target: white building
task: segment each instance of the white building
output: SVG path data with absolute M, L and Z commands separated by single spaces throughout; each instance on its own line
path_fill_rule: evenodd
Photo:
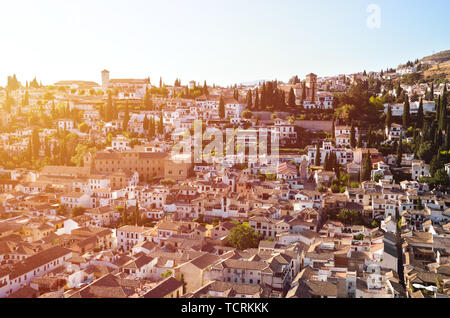
M 67 119 L 62 119 L 58 121 L 58 127 L 63 130 L 72 130 L 74 128 L 74 124 L 73 120 Z
M 404 130 L 402 126 L 402 125 L 397 124 L 393 123 L 395 124 L 391 124 L 391 127 L 386 127 L 385 132 L 387 137 L 389 141 L 398 141 L 403 139 L 404 134 Z
M 418 180 L 423 177 L 430 177 L 430 165 L 426 164 L 425 163 L 424 161 L 420 160 L 413 160 L 412 165 L 412 179 L 414 180 Z
M 121 135 L 118 135 L 118 136 L 112 139 L 112 148 L 113 150 L 122 151 L 127 151 L 131 150 L 130 143 L 130 139 L 125 137 Z
M 122 227 L 117 230 L 117 243 L 118 249 L 124 252 L 128 252 L 137 244 L 142 242 L 146 240 L 146 234 L 150 234 L 151 230 L 150 228 L 134 226 L 127 225 Z
M 19 263 L 16 263 L 10 271 L 0 271 L 0 298 L 5 298 L 22 288 L 30 284 L 30 283 L 34 278 L 43 276 L 45 274 L 59 267 L 64 266 L 68 263 L 68 261 L 72 256 L 72 251 L 68 249 L 57 246 L 45 250 L 34 255 Z
M 339 164 L 342 165 L 346 165 L 352 162 L 354 158 L 352 150 L 344 148 L 334 147 L 331 142 L 324 141 L 322 147 L 319 149 L 320 153 L 320 166 L 324 163 L 326 155 L 330 155 L 332 151 L 335 153 Z M 307 149 L 308 153 L 308 162 L 311 166 L 315 164 L 316 151 L 316 147 L 310 147 Z

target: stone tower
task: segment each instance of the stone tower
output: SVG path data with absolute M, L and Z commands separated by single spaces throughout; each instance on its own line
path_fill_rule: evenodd
M 103 90 L 107 90 L 109 86 L 110 72 L 107 70 L 103 70 L 102 73 L 102 88 Z

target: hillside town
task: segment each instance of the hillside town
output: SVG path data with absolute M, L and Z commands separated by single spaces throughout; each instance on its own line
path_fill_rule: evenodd
M 46 86 L 36 79 L 24 82 L 12 74 L 0 92 L 2 112 L 0 119 L 0 298 L 448 298 L 450 294 L 450 158 L 449 82 L 443 77 L 426 78 L 420 72 L 440 64 L 431 58 L 401 65 L 397 69 L 324 77 L 311 73 L 302 78 L 294 76 L 288 82 L 262 81 L 252 84 L 235 84 L 224 87 L 203 81 L 166 83 L 163 78 L 115 79 L 113 70 L 99 71 L 99 82 L 63 80 Z M 231 148 L 217 141 L 231 131 L 240 132 L 227 138 Z M 201 141 L 181 142 L 197 132 L 199 124 Z M 263 153 L 261 132 L 266 132 L 267 152 Z

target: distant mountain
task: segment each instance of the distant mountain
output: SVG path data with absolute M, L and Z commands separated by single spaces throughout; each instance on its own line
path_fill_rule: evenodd
M 445 50 L 447 51 L 442 51 L 433 55 L 422 58 L 421 61 L 434 61 L 438 63 L 443 63 L 449 61 L 450 61 L 450 50 Z

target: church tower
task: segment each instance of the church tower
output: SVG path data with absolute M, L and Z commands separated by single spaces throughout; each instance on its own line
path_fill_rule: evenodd
M 101 74 L 102 74 L 102 88 L 105 92 L 107 90 L 109 86 L 110 72 L 107 70 L 103 70 Z

